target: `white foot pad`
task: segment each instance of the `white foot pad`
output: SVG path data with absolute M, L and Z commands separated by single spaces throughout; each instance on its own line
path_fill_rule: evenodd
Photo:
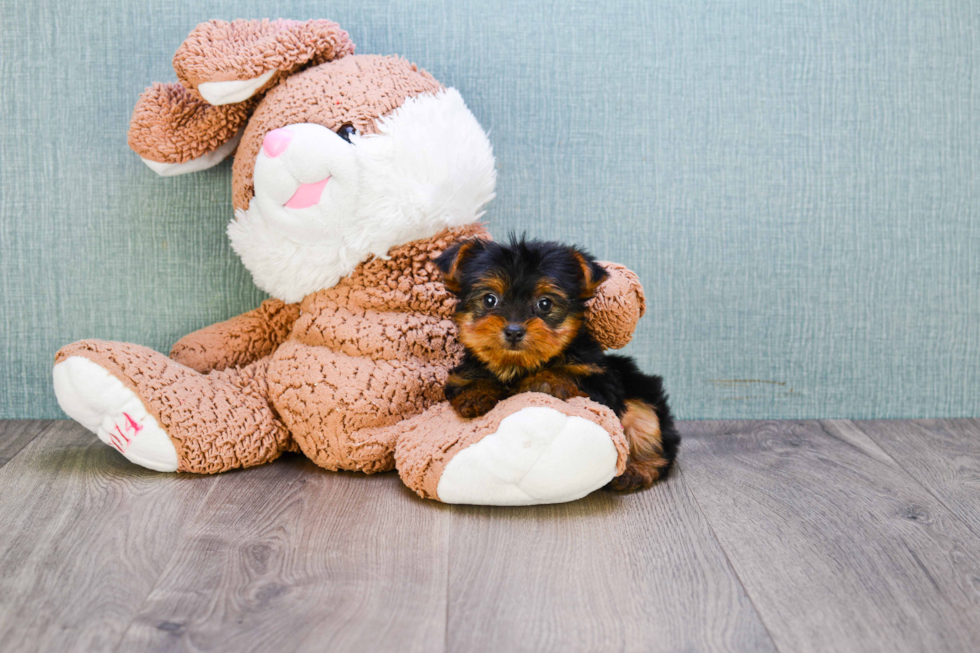
M 210 82 L 206 82 L 198 84 L 197 90 L 206 101 L 213 106 L 218 106 L 242 102 L 254 95 L 256 91 L 268 82 L 276 71 L 274 68 L 253 79 Z
M 140 157 L 146 165 L 160 176 L 167 177 L 197 172 L 210 168 L 220 163 L 232 153 L 238 145 L 244 131 L 244 126 L 228 141 L 221 145 L 213 151 L 191 160 L 183 163 L 163 163 Z
M 166 433 L 146 410 L 141 400 L 119 380 L 98 364 L 84 357 L 72 356 L 54 366 L 53 372 L 54 388 L 60 407 L 72 418 L 97 435 L 100 440 L 116 449 L 132 462 L 152 470 L 168 472 L 176 471 L 178 466 L 177 452 Z
M 437 488 L 438 499 L 447 503 L 486 505 L 526 505 L 567 502 L 578 499 L 603 486 L 615 476 L 618 454 L 610 436 L 600 425 L 580 417 L 566 415 L 554 409 L 542 407 L 527 407 L 504 419 L 496 432 L 458 453 L 446 466 Z

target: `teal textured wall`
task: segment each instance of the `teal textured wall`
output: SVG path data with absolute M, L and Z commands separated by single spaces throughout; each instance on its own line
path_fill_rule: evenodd
M 195 24 L 209 18 L 326 17 L 342 23 L 363 53 L 401 53 L 462 93 L 494 142 L 499 170 L 498 196 L 487 217 L 498 236 L 511 230 L 584 244 L 599 256 L 630 265 L 646 285 L 652 307 L 627 351 L 664 377 L 682 418 L 980 416 L 980 6 L 972 2 L 839 1 L 810 4 L 777 1 L 537 2 L 497 0 L 394 3 L 365 0 L 326 2 L 107 2 L 42 0 L 0 3 L 4 28 L 0 54 L 0 417 L 61 417 L 50 384 L 50 364 L 58 346 L 86 336 L 137 342 L 165 351 L 182 334 L 251 308 L 263 298 L 227 245 L 224 229 L 230 215 L 230 164 L 193 176 L 161 180 L 126 148 L 126 124 L 137 96 L 149 82 L 175 80 L 169 59 Z

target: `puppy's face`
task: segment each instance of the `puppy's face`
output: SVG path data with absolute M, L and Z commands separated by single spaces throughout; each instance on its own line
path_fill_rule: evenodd
M 537 368 L 564 351 L 577 335 L 584 321 L 585 304 L 608 274 L 590 256 L 576 249 L 553 243 L 513 241 L 507 246 L 480 240 L 469 240 L 458 244 L 446 251 L 436 261 L 443 273 L 447 288 L 459 298 L 455 317 L 460 341 L 501 380 L 508 381 L 520 372 Z

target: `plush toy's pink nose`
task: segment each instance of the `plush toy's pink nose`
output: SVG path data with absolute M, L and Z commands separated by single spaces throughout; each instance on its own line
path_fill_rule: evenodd
M 263 149 L 267 156 L 271 158 L 279 157 L 287 148 L 292 138 L 292 133 L 285 129 L 281 128 L 270 131 L 266 134 L 263 141 Z

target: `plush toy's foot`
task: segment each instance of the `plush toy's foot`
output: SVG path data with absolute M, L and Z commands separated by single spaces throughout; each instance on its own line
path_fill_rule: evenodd
M 421 428 L 410 429 L 400 438 L 396 451 L 398 468 L 405 482 L 422 496 L 450 503 L 486 505 L 525 505 L 566 502 L 580 498 L 603 486 L 623 470 L 628 452 L 621 426 L 611 411 L 588 400 L 579 399 L 563 402 L 545 395 L 532 393 L 519 395 L 500 403 L 484 417 L 473 420 L 461 420 L 445 403 L 419 416 Z
M 178 465 L 177 451 L 167 434 L 147 410 L 138 396 L 104 368 L 89 359 L 79 356 L 71 356 L 55 365 L 53 372 L 54 387 L 57 399 L 64 412 L 94 433 L 104 443 L 115 448 L 132 462 L 152 470 L 167 472 L 177 471 Z
M 552 408 L 528 407 L 504 419 L 496 431 L 458 453 L 445 467 L 437 488 L 439 499 L 447 503 L 494 505 L 522 505 L 565 502 L 581 498 L 609 482 L 616 474 L 617 453 L 608 433 L 600 426 L 581 417 L 568 416 Z
M 55 358 L 54 385 L 59 402 L 66 413 L 97 434 L 102 441 L 117 449 L 132 462 L 154 470 L 202 473 L 213 473 L 270 462 L 293 445 L 289 433 L 269 405 L 265 380 L 268 357 L 242 367 L 202 374 L 146 347 L 127 343 L 87 340 L 74 343 L 61 349 Z

